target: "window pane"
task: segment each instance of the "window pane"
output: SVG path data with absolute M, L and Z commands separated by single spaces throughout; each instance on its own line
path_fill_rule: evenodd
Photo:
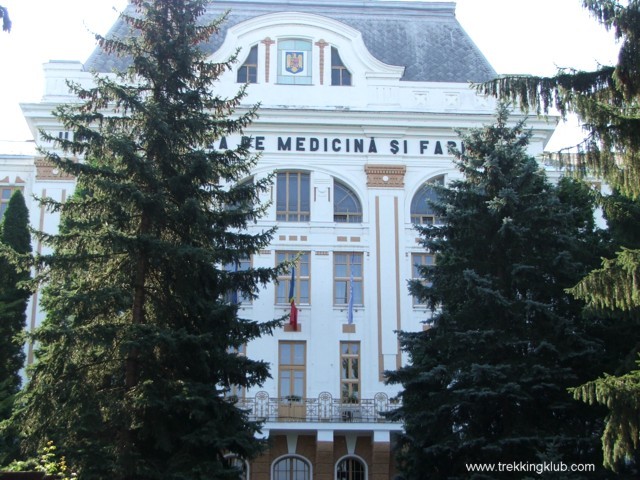
M 289 295 L 290 284 L 288 280 L 283 281 L 281 280 L 276 286 L 276 303 L 281 304 L 290 302 Z
M 291 362 L 291 344 L 287 343 L 281 343 L 280 346 L 280 363 L 284 365 L 289 365 Z
M 301 276 L 309 276 L 309 253 L 305 253 L 300 255 L 299 260 L 299 271 Z
M 305 357 L 305 345 L 300 343 L 296 343 L 295 345 L 294 343 L 294 351 L 293 364 L 296 365 L 304 365 Z
M 362 209 L 360 205 L 360 202 L 354 192 L 344 185 L 337 181 L 334 181 L 334 222 L 362 222 Z
M 287 175 L 280 172 L 277 176 L 277 211 L 286 211 L 287 179 Z
M 282 398 L 286 397 L 291 395 L 291 380 L 289 371 L 282 371 L 280 377 L 280 394 Z
M 416 193 L 412 201 L 410 210 L 412 223 L 429 225 L 435 223 L 435 213 L 430 203 L 438 200 L 438 195 L 432 185 L 444 185 L 444 176 L 440 176 L 430 180 L 421 187 Z
M 288 203 L 287 205 L 289 212 L 298 212 L 298 201 L 299 197 L 298 182 L 298 176 L 294 174 L 289 176 L 288 189 Z
M 309 281 L 307 280 L 300 280 L 299 283 L 299 303 L 304 304 L 309 304 L 310 302 Z
M 238 71 L 237 78 L 237 82 L 240 83 L 247 83 L 247 68 L 243 66 Z
M 310 179 L 308 174 L 301 174 L 300 179 L 300 210 L 307 213 L 310 209 Z
M 335 281 L 335 304 L 347 304 L 349 299 L 348 300 L 347 287 L 347 281 Z M 355 294 L 354 299 L 355 301 Z
M 304 372 L 296 371 L 294 373 L 293 391 L 293 395 L 295 395 L 302 398 L 304 393 Z
M 347 69 L 343 69 L 342 72 L 342 85 L 346 86 L 350 86 L 351 84 L 351 74 Z
M 331 76 L 332 76 L 331 81 L 332 85 L 340 85 L 340 70 L 338 69 L 332 69 Z

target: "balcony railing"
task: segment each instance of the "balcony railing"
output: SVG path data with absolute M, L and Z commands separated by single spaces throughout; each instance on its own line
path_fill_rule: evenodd
M 386 414 L 398 408 L 401 404 L 390 400 L 387 394 L 381 392 L 376 394 L 373 399 L 361 399 L 349 402 L 334 399 L 330 393 L 322 391 L 317 398 L 302 398 L 293 396 L 284 398 L 272 398 L 266 391 L 260 391 L 252 398 L 232 398 L 239 408 L 247 411 L 251 420 L 274 422 L 345 422 L 368 423 L 373 422 L 396 423 L 389 419 Z

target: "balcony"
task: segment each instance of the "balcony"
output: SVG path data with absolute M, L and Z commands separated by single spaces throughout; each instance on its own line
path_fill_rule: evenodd
M 364 399 L 351 403 L 346 403 L 338 399 L 334 399 L 330 393 L 322 391 L 317 398 L 306 398 L 294 397 L 280 398 L 270 397 L 266 391 L 260 391 L 252 398 L 232 398 L 238 407 L 248 412 L 250 420 L 269 422 L 317 422 L 382 423 L 398 423 L 387 418 L 386 414 L 398 408 L 401 404 L 390 400 L 387 394 L 381 392 L 376 394 L 373 399 Z

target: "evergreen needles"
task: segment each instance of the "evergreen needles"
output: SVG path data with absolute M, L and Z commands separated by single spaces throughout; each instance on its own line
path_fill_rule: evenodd
M 134 0 L 122 17 L 132 32 L 125 38 L 97 38 L 103 50 L 129 60 L 128 70 L 115 76 L 95 77 L 95 87 L 70 86 L 79 101 L 56 109 L 55 116 L 73 136 L 69 139 L 49 138 L 59 149 L 46 155 L 58 168 L 77 177 L 77 191 L 62 204 L 46 198 L 42 202 L 61 215 L 60 233 L 40 236 L 53 252 L 38 258 L 39 277 L 47 282 L 42 302 L 48 316 L 34 338 L 38 345 L 37 359 L 22 399 L 18 418 L 28 447 L 33 451 L 53 440 L 82 479 L 160 479 L 237 478 L 238 473 L 224 458 L 228 454 L 250 459 L 262 448 L 255 435 L 260 425 L 249 422 L 245 413 L 223 397 L 232 384 L 247 388 L 265 381 L 269 365 L 232 353 L 251 340 L 270 331 L 278 322 L 251 323 L 238 317 L 238 306 L 225 300 L 234 291 L 251 298 L 259 286 L 276 278 L 277 269 L 227 270 L 223 266 L 238 263 L 269 244 L 273 230 L 248 235 L 244 227 L 264 212 L 258 197 L 270 183 L 248 178 L 256 160 L 243 145 L 221 152 L 210 147 L 223 135 L 239 134 L 256 116 L 255 109 L 237 112 L 244 91 L 229 99 L 215 95 L 215 81 L 232 63 L 211 64 L 199 46 L 216 34 L 220 19 L 208 25 L 200 21 L 208 2 L 201 0 Z
M 390 382 L 403 384 L 402 406 L 397 413 L 407 429 L 399 450 L 400 467 L 409 479 L 490 478 L 468 471 L 469 464 L 565 462 L 598 464 L 599 476 L 590 471 L 588 478 L 603 478 L 598 441 L 598 414 L 572 398 L 566 389 L 579 384 L 602 367 L 606 350 L 581 317 L 581 304 L 565 293 L 593 264 L 594 255 L 600 248 L 600 238 L 594 226 L 592 201 L 586 187 L 566 178 L 557 187 L 550 184 L 534 159 L 526 154 L 529 136 L 522 123 L 509 126 L 507 106 L 499 108 L 496 124 L 462 134 L 466 151 L 456 153 L 456 163 L 464 179 L 451 182 L 447 187 L 433 185 L 440 197 L 432 206 L 443 225 L 420 227 L 424 246 L 435 255 L 435 266 L 422 267 L 422 280 L 410 282 L 411 293 L 426 302 L 436 312 L 432 324 L 423 332 L 401 334 L 401 345 L 409 356 L 409 364 L 396 372 L 388 372 Z
M 583 0 L 582 4 L 606 29 L 614 31 L 616 39 L 621 43 L 616 66 L 603 66 L 592 72 L 563 70 L 553 77 L 520 76 L 499 78 L 476 87 L 480 91 L 500 98 L 518 101 L 524 107 L 532 107 L 538 112 L 547 113 L 550 107 L 555 107 L 562 113 L 576 113 L 588 135 L 574 153 L 559 157 L 564 164 L 580 173 L 588 173 L 604 179 L 614 190 L 614 196 L 601 198 L 606 212 L 620 218 L 620 208 L 632 211 L 640 196 L 640 48 L 640 2 L 633 0 L 622 2 L 615 0 Z M 623 469 L 637 460 L 640 410 L 637 402 L 617 402 L 618 396 L 627 398 L 629 391 L 635 391 L 636 397 L 640 397 L 640 370 L 629 371 L 626 365 L 617 381 L 610 377 L 601 378 L 575 391 L 576 398 L 605 405 L 610 409 L 606 435 L 602 438 L 606 465 L 614 470 Z M 640 297 L 638 293 L 638 280 L 640 269 L 640 252 L 637 244 L 628 244 L 630 235 L 637 227 L 627 222 L 625 234 L 617 237 L 620 247 L 616 254 L 603 261 L 602 266 L 583 278 L 571 292 L 595 309 L 625 312 L 618 317 L 637 320 Z M 622 425 L 632 425 L 635 437 L 629 442 L 628 428 Z M 630 200 L 624 204 L 618 201 L 620 195 Z

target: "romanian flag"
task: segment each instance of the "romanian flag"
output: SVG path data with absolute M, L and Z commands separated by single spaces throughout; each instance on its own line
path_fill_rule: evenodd
M 292 270 L 290 284 L 289 299 L 291 307 L 290 316 L 290 324 L 293 328 L 294 331 L 297 331 L 297 319 L 298 311 L 295 304 L 295 267 L 293 267 Z
M 349 292 L 349 296 L 347 314 L 347 320 L 348 324 L 353 324 L 353 319 L 354 297 L 354 290 L 353 285 L 354 281 L 353 272 L 353 268 L 350 264 L 350 269 Z M 351 263 L 353 263 L 353 259 L 352 261 Z

